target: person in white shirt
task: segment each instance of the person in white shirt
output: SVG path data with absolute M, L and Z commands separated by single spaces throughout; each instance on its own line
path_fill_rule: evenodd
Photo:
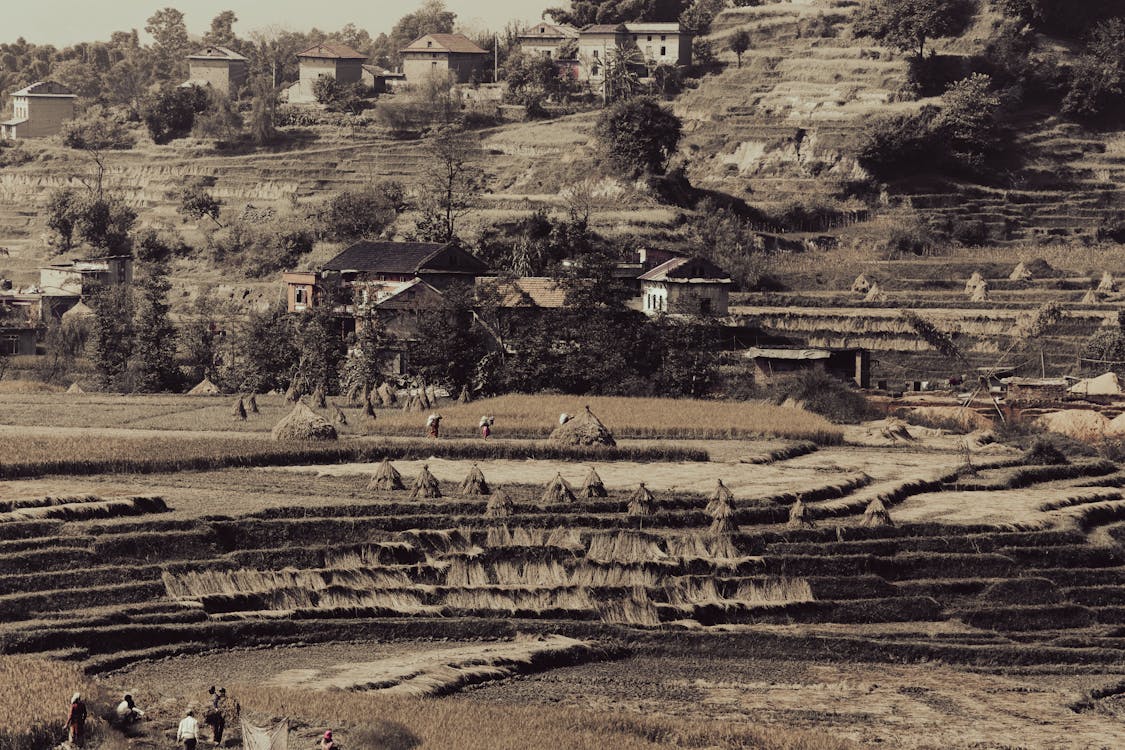
M 199 734 L 199 726 L 192 709 L 188 709 L 184 718 L 179 724 L 177 732 L 177 742 L 182 742 L 185 750 L 195 750 Z

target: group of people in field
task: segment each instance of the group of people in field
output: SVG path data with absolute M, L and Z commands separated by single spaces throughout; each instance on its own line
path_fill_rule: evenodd
M 221 745 L 228 723 L 238 720 L 241 710 L 239 703 L 228 695 L 226 689 L 212 686 L 208 691 L 210 697 L 203 712 L 203 722 L 209 729 L 214 745 Z M 72 697 L 66 725 L 69 742 L 79 748 L 85 744 L 88 710 L 80 692 L 76 692 Z M 189 707 L 178 725 L 176 742 L 186 750 L 195 750 L 199 742 L 203 739 L 201 727 L 194 707 Z M 144 719 L 146 713 L 139 708 L 131 694 L 125 694 L 108 718 L 113 726 L 123 729 Z M 334 750 L 335 745 L 328 745 L 329 750 Z
M 426 422 L 427 434 L 432 438 L 438 438 L 440 435 L 440 426 L 443 418 L 441 414 L 436 412 L 429 415 Z M 493 416 L 486 415 L 481 417 L 479 421 L 478 426 L 482 438 L 486 439 L 490 437 L 495 420 Z

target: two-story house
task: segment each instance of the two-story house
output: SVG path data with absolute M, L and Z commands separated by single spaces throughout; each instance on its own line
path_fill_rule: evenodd
M 48 137 L 60 133 L 63 123 L 74 118 L 76 95 L 63 85 L 52 81 L 41 81 L 15 92 L 11 95 L 12 107 L 12 117 L 0 123 L 0 138 L 14 139 Z
M 698 256 L 688 258 L 680 257 L 671 259 L 639 276 L 641 309 L 645 313 L 653 316 L 661 314 L 678 315 L 727 316 L 729 307 L 729 289 L 733 282 L 729 274 L 710 261 Z
M 553 59 L 561 59 L 560 50 L 570 43 L 577 44 L 580 34 L 579 30 L 569 25 L 540 22 L 521 31 L 517 37 L 522 52 L 527 55 L 544 56 Z
M 363 65 L 368 57 L 343 44 L 335 43 L 323 43 L 305 50 L 297 54 L 299 65 L 299 79 L 286 90 L 289 104 L 313 104 L 317 101 L 313 86 L 317 80 L 327 77 L 333 78 L 341 85 L 362 84 L 364 79 Z
M 197 85 L 210 88 L 232 97 L 236 97 L 248 79 L 249 63 L 248 58 L 226 47 L 214 45 L 204 48 L 194 54 L 188 56 L 189 70 L 189 78 L 183 85 Z
M 488 71 L 489 53 L 478 46 L 462 34 L 449 34 L 437 33 L 422 36 L 400 51 L 403 62 L 403 72 L 408 83 L 414 83 L 436 72 L 450 72 L 458 84 L 484 79 Z

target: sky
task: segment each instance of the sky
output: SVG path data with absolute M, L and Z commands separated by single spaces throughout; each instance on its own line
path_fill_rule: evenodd
M 0 42 L 12 42 L 22 36 L 29 42 L 62 46 L 81 41 L 107 40 L 113 31 L 136 28 L 144 36 L 145 20 L 159 9 L 170 5 L 184 12 L 189 32 L 197 38 L 209 28 L 211 18 L 223 10 L 234 10 L 239 20 L 234 29 L 241 37 L 256 28 L 278 24 L 300 32 L 315 27 L 325 31 L 335 31 L 351 21 L 373 35 L 389 31 L 398 18 L 421 5 L 422 0 L 384 0 L 380 1 L 336 0 L 313 2 L 305 0 L 195 0 L 31 0 L 23 2 L 7 2 L 0 18 Z M 565 0 L 516 0 L 445 0 L 447 7 L 458 15 L 457 21 L 473 28 L 501 29 L 508 20 L 535 21 L 544 7 L 565 5 Z

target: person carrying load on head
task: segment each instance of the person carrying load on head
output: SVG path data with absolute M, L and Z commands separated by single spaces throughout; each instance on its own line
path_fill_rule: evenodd
M 145 715 L 143 711 L 137 708 L 134 700 L 132 694 L 125 694 L 122 701 L 118 704 L 115 710 L 116 720 L 119 725 L 127 725 L 141 720 Z
M 84 744 L 85 736 L 85 724 L 88 712 L 79 692 L 75 692 L 72 697 L 66 725 L 68 732 L 68 741 L 73 744 L 80 747 Z
M 494 423 L 494 417 L 490 416 L 482 416 L 479 423 L 482 438 L 488 439 L 491 434 L 491 427 Z
M 429 437 L 438 438 L 440 430 L 440 424 L 442 417 L 439 413 L 432 413 L 428 418 L 426 424 Z

